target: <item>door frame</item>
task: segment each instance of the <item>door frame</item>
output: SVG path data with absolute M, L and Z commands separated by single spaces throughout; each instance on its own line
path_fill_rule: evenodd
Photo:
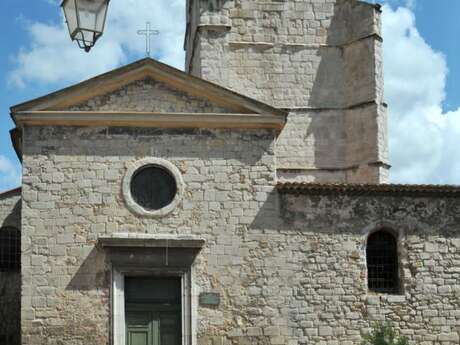
M 112 267 L 111 312 L 113 345 L 126 345 L 125 301 L 124 282 L 126 276 L 143 276 L 170 277 L 172 276 L 181 278 L 181 313 L 182 335 L 182 345 L 192 345 L 196 343 L 193 337 L 192 309 L 192 280 L 192 273 L 191 268 L 178 269 L 174 268 L 169 269 L 165 268 L 144 268 L 122 267 Z

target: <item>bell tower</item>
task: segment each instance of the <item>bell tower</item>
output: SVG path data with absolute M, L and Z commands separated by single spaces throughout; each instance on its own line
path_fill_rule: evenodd
M 381 19 L 380 7 L 356 0 L 210 0 L 187 0 L 187 28 L 185 42 L 187 72 L 268 104 L 289 111 L 288 123 L 276 142 L 276 151 L 278 178 L 314 182 L 380 183 L 388 181 L 388 155 L 386 106 L 383 102 L 383 83 Z

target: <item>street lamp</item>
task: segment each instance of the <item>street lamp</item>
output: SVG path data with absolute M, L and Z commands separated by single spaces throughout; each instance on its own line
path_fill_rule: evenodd
M 106 19 L 107 10 L 110 0 L 63 0 L 61 6 L 63 9 L 70 35 L 72 40 L 77 40 L 79 47 L 83 49 L 87 52 L 93 47 L 98 39 L 102 36 Z

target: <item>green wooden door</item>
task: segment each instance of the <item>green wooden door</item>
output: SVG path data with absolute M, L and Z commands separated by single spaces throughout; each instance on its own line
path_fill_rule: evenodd
M 180 281 L 176 277 L 174 282 L 170 279 L 144 278 L 126 278 L 125 283 L 125 294 L 126 298 L 125 302 L 126 330 L 126 345 L 181 345 L 181 316 L 180 293 Z
M 159 345 L 158 338 L 158 321 L 153 316 L 151 312 L 147 311 L 127 311 L 126 315 L 127 331 L 127 345 Z
M 128 305 L 126 314 L 127 334 L 127 345 L 181 345 L 181 323 L 180 310 L 176 308 L 165 308 L 164 306 L 146 305 Z
M 181 345 L 181 323 L 180 312 L 175 311 L 173 312 L 163 312 L 159 314 L 159 327 L 160 333 L 159 337 L 161 345 Z

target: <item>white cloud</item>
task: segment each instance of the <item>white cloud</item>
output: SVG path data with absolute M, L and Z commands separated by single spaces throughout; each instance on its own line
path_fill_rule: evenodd
M 385 4 L 383 26 L 385 42 L 384 54 L 385 68 L 386 97 L 389 104 L 390 157 L 393 168 L 391 174 L 393 182 L 423 183 L 449 183 L 460 184 L 460 160 L 455 160 L 460 146 L 460 110 L 443 114 L 442 106 L 445 96 L 445 82 L 448 71 L 445 57 L 427 44 L 416 29 L 415 18 L 411 10 L 416 4 L 416 0 L 387 0 L 393 7 Z M 16 68 L 10 75 L 10 81 L 18 85 L 26 86 L 32 83 L 68 83 L 78 81 L 101 73 L 125 63 L 132 54 L 142 55 L 145 49 L 145 40 L 136 34 L 137 30 L 143 28 L 146 21 L 150 21 L 153 27 L 162 33 L 152 39 L 152 51 L 159 55 L 161 60 L 179 68 L 183 68 L 184 54 L 182 47 L 185 21 L 185 0 L 154 1 L 150 0 L 111 1 L 105 34 L 90 54 L 86 54 L 70 41 L 65 24 L 54 25 L 47 23 L 33 22 L 26 26 L 32 42 L 15 56 Z M 393 9 L 397 3 L 410 7 Z M 45 0 L 51 3 L 55 0 Z
M 103 73 L 127 62 L 128 56 L 133 54 L 144 57 L 145 51 L 145 41 L 144 37 L 137 35 L 137 30 L 144 28 L 147 21 L 151 22 L 155 29 L 160 29 L 160 35 L 152 37 L 152 53 L 162 61 L 178 68 L 183 68 L 184 60 L 184 53 L 182 48 L 185 26 L 185 0 L 156 1 L 148 0 L 124 0 L 110 2 L 107 25 L 103 36 L 89 54 L 82 51 L 70 39 L 64 21 L 56 25 L 38 22 L 31 22 L 26 25 L 30 38 L 30 44 L 22 49 L 13 59 L 16 63 L 16 67 L 10 74 L 10 81 L 18 86 L 25 86 L 32 82 L 45 83 L 64 83 L 79 81 Z M 56 5 L 55 11 L 61 11 Z M 54 0 L 46 0 L 52 4 Z
M 414 15 L 410 9 L 400 7 L 396 11 L 386 4 L 384 8 L 383 23 L 385 75 L 385 83 L 386 97 L 389 107 L 390 161 L 393 166 L 391 173 L 392 182 L 411 183 L 443 183 L 460 184 L 460 163 L 456 159 L 460 145 L 460 109 L 444 114 L 442 110 L 442 103 L 445 98 L 445 83 L 448 71 L 445 57 L 440 53 L 433 50 L 420 35 L 416 28 Z
M 411 10 L 413 10 L 416 8 L 417 0 L 366 0 L 369 2 L 375 4 L 379 3 L 380 4 L 384 3 L 389 5 L 392 6 L 403 6 Z M 54 1 L 52 0 L 47 0 L 50 1 Z
M 413 10 L 414 8 L 415 10 L 416 4 L 416 0 L 407 0 L 405 1 L 406 3 L 406 7 L 407 7 Z
M 19 170 L 19 167 L 14 164 L 6 157 L 0 154 L 0 192 L 6 190 L 20 186 L 21 174 Z

